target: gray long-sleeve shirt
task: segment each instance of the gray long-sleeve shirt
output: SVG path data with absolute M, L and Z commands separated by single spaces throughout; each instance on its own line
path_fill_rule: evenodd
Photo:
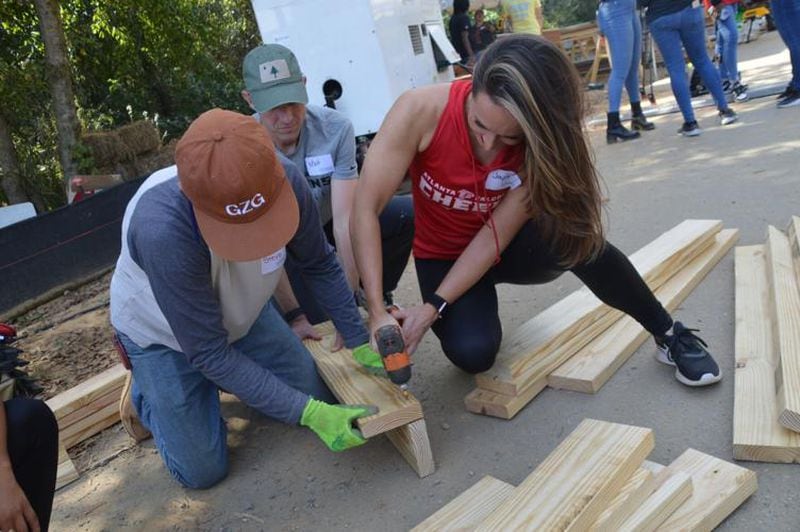
M 111 284 L 111 320 L 114 327 L 142 348 L 155 344 L 165 345 L 186 355 L 190 363 L 209 379 L 266 415 L 288 423 L 297 423 L 309 396 L 290 387 L 230 344 L 245 335 L 272 294 L 285 256 L 281 251 L 259 261 L 240 263 L 222 260 L 211 252 L 198 231 L 191 204 L 179 188 L 175 166 L 157 172 L 148 178 L 128 205 L 123 222 L 123 247 Z M 299 228 L 285 250 L 300 267 L 307 282 L 351 349 L 368 341 L 368 336 L 332 247 L 328 244 L 322 231 L 316 207 L 305 179 L 287 158 L 280 158 L 298 201 L 300 216 Z

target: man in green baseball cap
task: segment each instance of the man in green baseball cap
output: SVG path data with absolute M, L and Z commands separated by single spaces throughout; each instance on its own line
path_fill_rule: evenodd
M 251 50 L 243 60 L 244 98 L 255 112 L 253 117 L 261 123 L 269 133 L 278 151 L 291 160 L 306 178 L 319 211 L 322 225 L 329 242 L 336 249 L 350 288 L 354 292 L 359 289 L 359 275 L 355 265 L 349 234 L 349 222 L 358 176 L 354 128 L 350 120 L 337 110 L 308 104 L 309 99 L 305 84 L 306 79 L 293 52 L 281 44 L 263 44 Z M 413 236 L 413 206 L 410 196 L 395 196 L 390 202 L 380 220 L 384 257 L 384 286 L 389 293 L 396 287 L 409 258 Z M 289 257 L 286 264 L 286 270 L 297 305 L 283 310 L 285 319 L 300 338 L 316 338 L 312 325 L 329 319 L 316 300 L 296 266 Z M 369 361 L 380 366 L 379 358 Z

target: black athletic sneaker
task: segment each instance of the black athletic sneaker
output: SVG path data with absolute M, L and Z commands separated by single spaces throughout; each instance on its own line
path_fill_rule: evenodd
M 785 97 L 778 101 L 777 106 L 779 108 L 786 108 L 795 106 L 800 104 L 800 90 L 790 88 L 787 92 Z
M 707 345 L 704 341 L 694 334 L 698 329 L 688 329 L 680 322 L 676 321 L 673 325 L 671 334 L 666 335 L 662 341 L 656 341 L 657 349 L 657 360 L 662 363 L 676 367 L 675 377 L 680 382 L 688 386 L 705 386 L 721 381 L 721 375 L 718 365 L 706 349 Z
M 791 83 L 789 83 L 784 90 L 784 91 L 776 96 L 776 100 L 781 100 L 787 96 L 788 96 L 792 89 L 792 87 Z
M 689 137 L 693 137 L 698 136 L 703 132 L 696 121 L 692 121 L 690 122 L 685 122 L 682 126 L 678 131 L 678 133 L 684 136 Z
M 737 121 L 738 117 L 736 113 L 730 108 L 724 109 L 719 111 L 720 121 L 723 126 L 731 124 Z

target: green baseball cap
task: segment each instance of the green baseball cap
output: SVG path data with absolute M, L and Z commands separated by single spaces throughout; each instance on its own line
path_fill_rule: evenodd
M 251 96 L 255 110 L 260 113 L 265 112 L 288 103 L 295 103 L 308 104 L 308 98 L 303 75 L 295 55 L 287 47 L 277 44 L 264 44 L 253 49 L 245 57 L 243 63 L 243 74 L 245 85 Z

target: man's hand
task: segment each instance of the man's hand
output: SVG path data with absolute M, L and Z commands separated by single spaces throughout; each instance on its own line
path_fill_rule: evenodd
M 290 328 L 301 341 L 306 339 L 317 340 L 321 340 L 322 338 L 310 323 L 305 315 L 306 314 L 301 314 L 290 322 Z
M 415 352 L 422 338 L 438 317 L 438 311 L 431 305 L 427 303 L 403 309 L 399 309 L 392 312 L 392 316 L 402 323 L 402 330 L 407 352 L 410 355 Z
M 380 354 L 372 349 L 369 343 L 366 343 L 353 349 L 352 353 L 354 358 L 365 370 L 374 375 L 382 377 L 387 377 L 387 375 Z
M 13 530 L 17 532 L 40 532 L 40 527 L 37 517 L 27 498 L 14 477 L 10 465 L 0 465 L 0 470 L 8 468 L 4 471 L 0 471 L 0 514 L 0 530 L 4 531 Z M 0 403 L 0 408 L 4 407 Z
M 376 414 L 378 410 L 376 406 L 359 405 L 331 405 L 313 398 L 308 401 L 301 417 L 300 424 L 311 429 L 326 445 L 329 449 L 336 452 L 345 450 L 364 444 L 366 440 L 358 429 L 353 428 L 353 421 L 359 418 Z

